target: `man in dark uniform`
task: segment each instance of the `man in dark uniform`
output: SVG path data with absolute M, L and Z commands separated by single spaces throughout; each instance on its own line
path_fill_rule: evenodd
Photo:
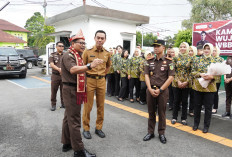
M 64 106 L 62 94 L 62 86 L 63 88 L 61 77 L 61 68 L 60 64 L 61 62 L 61 58 L 63 55 L 64 46 L 63 42 L 60 41 L 56 43 L 56 47 L 57 51 L 51 54 L 49 58 L 49 62 L 52 69 L 51 82 L 51 111 L 55 111 L 56 109 L 56 98 L 58 89 L 60 86 L 60 92 L 61 104 L 61 108 L 64 108 Z
M 102 131 L 104 116 L 104 109 L 105 93 L 106 87 L 105 76 L 107 73 L 111 65 L 111 54 L 103 48 L 103 44 L 105 43 L 106 39 L 106 34 L 103 30 L 98 30 L 95 34 L 94 38 L 96 43 L 94 47 L 85 51 L 83 54 L 83 60 L 84 64 L 86 64 L 90 63 L 95 59 L 97 58 L 103 61 L 103 64 L 98 65 L 96 68 L 92 68 L 92 69 L 86 72 L 87 80 L 87 99 L 88 99 L 87 103 L 84 103 L 83 115 L 82 119 L 83 123 L 83 134 L 86 139 L 91 139 L 91 135 L 89 131 L 90 129 L 90 113 L 92 109 L 93 106 L 94 94 L 96 94 L 97 116 L 95 132 L 99 137 L 104 138 L 105 136 L 104 132 Z
M 154 133 L 156 121 L 156 111 L 158 107 L 159 123 L 158 128 L 159 138 L 161 142 L 161 143 L 165 144 L 167 140 L 166 139 L 164 133 L 165 133 L 166 125 L 166 106 L 168 98 L 168 87 L 171 83 L 173 81 L 175 72 L 174 69 L 173 63 L 171 58 L 165 57 L 164 50 L 165 52 L 165 41 L 163 40 L 155 40 L 153 44 L 154 48 L 154 52 L 156 55 L 155 59 L 148 60 L 145 69 L 144 74 L 145 72 L 145 80 L 147 87 L 147 100 L 149 117 L 148 120 L 148 131 L 147 135 L 142 140 L 147 141 L 154 137 Z
M 197 47 L 198 45 L 202 45 L 202 46 L 206 44 L 204 43 L 208 43 L 210 42 L 206 40 L 206 34 L 208 34 L 204 31 L 202 31 L 201 34 L 201 40 L 197 42 Z
M 96 155 L 90 153 L 84 149 L 84 145 L 82 141 L 80 130 L 81 126 L 81 104 L 86 101 L 86 92 L 85 71 L 89 70 L 93 68 L 102 63 L 102 61 L 98 59 L 94 59 L 91 64 L 84 65 L 82 58 L 82 54 L 85 49 L 85 39 L 81 30 L 77 34 L 70 39 L 71 46 L 68 50 L 68 52 L 63 55 L 61 62 L 62 75 L 63 89 L 63 95 L 65 107 L 65 112 L 63 121 L 62 132 L 62 138 L 61 142 L 63 143 L 62 152 L 66 152 L 72 149 L 74 150 L 74 157 L 95 157 Z

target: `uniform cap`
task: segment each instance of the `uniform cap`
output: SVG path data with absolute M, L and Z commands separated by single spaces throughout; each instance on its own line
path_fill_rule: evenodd
M 81 29 L 80 29 L 77 34 L 70 38 L 69 41 L 70 42 L 76 39 L 81 39 L 85 40 L 85 36 L 84 38 L 83 33 Z
M 152 46 L 157 45 L 165 45 L 165 41 L 164 40 L 160 40 L 158 39 L 153 41 L 155 42 L 152 44 Z

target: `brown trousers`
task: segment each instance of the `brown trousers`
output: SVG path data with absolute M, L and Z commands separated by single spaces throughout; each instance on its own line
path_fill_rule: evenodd
M 65 110 L 63 122 L 62 131 L 62 137 L 61 142 L 64 144 L 71 144 L 74 151 L 79 151 L 84 149 L 84 144 L 83 144 L 80 131 L 81 127 L 81 105 L 77 105 L 76 102 L 76 89 L 77 88 L 64 85 L 63 90 L 63 94 L 65 106 Z
M 103 126 L 104 114 L 104 107 L 105 95 L 106 85 L 105 78 L 97 79 L 87 77 L 87 103 L 84 104 L 83 115 L 82 119 L 83 123 L 83 127 L 85 131 L 89 131 L 90 129 L 90 124 L 89 126 L 90 120 L 90 113 L 92 109 L 93 105 L 94 95 L 96 90 L 96 98 L 97 112 L 96 129 L 101 130 Z
M 59 75 L 52 74 L 51 77 L 51 104 L 52 106 L 56 106 L 56 102 L 57 100 L 56 98 L 58 89 L 60 86 L 60 92 L 61 104 L 65 104 L 63 102 L 62 90 L 63 86 L 61 76 Z
M 161 136 L 162 135 L 165 133 L 166 125 L 166 108 L 167 100 L 169 96 L 168 89 L 164 90 L 158 97 L 153 97 L 150 93 L 148 89 L 147 88 L 146 94 L 147 92 L 147 97 L 148 111 L 149 115 L 148 122 L 148 133 L 153 134 L 155 129 L 156 121 L 156 111 L 158 107 L 159 123 L 158 128 L 158 132 Z
M 232 91 L 232 82 L 228 82 L 230 83 L 225 83 L 226 98 L 226 112 L 227 112 L 231 113 L 231 105 Z

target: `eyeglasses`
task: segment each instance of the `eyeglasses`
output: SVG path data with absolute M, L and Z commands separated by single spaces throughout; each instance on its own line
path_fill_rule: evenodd
M 78 43 L 82 45 L 86 45 L 86 43 L 84 42 L 76 42 L 74 43 Z
M 58 45 L 58 47 L 65 47 L 62 45 Z

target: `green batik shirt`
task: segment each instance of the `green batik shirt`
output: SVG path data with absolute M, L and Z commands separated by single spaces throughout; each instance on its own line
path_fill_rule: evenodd
M 215 77 L 216 78 L 214 75 L 214 79 L 212 79 L 207 88 L 203 88 L 200 84 L 198 80 L 198 78 L 202 78 L 200 77 L 200 73 L 207 73 L 207 68 L 211 63 L 215 63 L 217 61 L 211 56 L 207 58 L 203 55 L 203 56 L 196 58 L 195 62 L 192 65 L 192 70 L 191 74 L 193 78 L 193 82 L 192 89 L 193 89 L 200 92 L 216 92 L 217 88 L 216 87 Z
M 129 60 L 130 59 L 121 58 L 120 60 L 119 67 L 120 71 L 119 69 L 120 73 L 120 77 L 127 77 L 128 75 Z
M 181 55 L 179 54 L 178 56 L 173 58 L 173 60 L 172 60 L 174 65 L 175 73 L 174 79 L 172 83 L 172 86 L 178 88 L 178 81 L 184 82 L 188 82 L 188 86 L 187 84 L 186 88 L 190 88 L 191 87 L 190 83 L 191 85 L 191 66 L 193 59 L 191 56 L 187 55 Z
M 128 75 L 132 76 L 130 77 L 133 78 L 139 78 L 140 75 L 139 71 L 140 65 L 140 63 L 142 59 L 141 57 L 132 57 L 130 60 L 129 68 L 128 71 Z
M 109 70 L 107 74 L 111 74 L 114 73 L 113 63 L 113 59 L 114 55 L 111 55 L 111 63 L 112 63 Z
M 113 67 L 114 71 L 120 70 L 120 66 L 121 54 L 118 54 L 118 53 L 114 55 L 113 58 L 112 63 L 113 61 Z
M 213 58 L 217 61 L 215 62 L 221 63 L 225 60 L 221 57 L 215 57 Z M 221 81 L 221 76 L 216 76 L 215 78 L 215 82 L 218 83 L 222 82 Z
M 140 81 L 145 81 L 145 77 L 144 70 L 146 63 L 146 61 L 143 57 L 140 63 L 139 74 L 140 72 Z

